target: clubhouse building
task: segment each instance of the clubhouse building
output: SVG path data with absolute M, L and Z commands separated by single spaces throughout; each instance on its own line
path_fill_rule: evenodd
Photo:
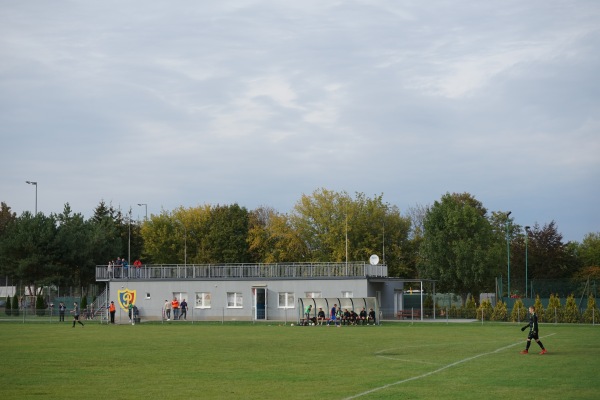
M 164 306 L 175 298 L 180 303 L 186 300 L 188 307 L 186 319 L 194 321 L 255 321 L 266 320 L 295 322 L 301 318 L 306 299 L 314 299 L 314 314 L 318 307 L 326 308 L 336 304 L 343 308 L 353 309 L 358 313 L 361 308 L 370 305 L 377 313 L 379 319 L 393 319 L 411 303 L 411 307 L 423 309 L 423 284 L 428 280 L 408 280 L 388 277 L 388 266 L 359 262 L 336 263 L 223 264 L 201 265 L 143 265 L 137 268 L 131 265 L 127 268 L 113 267 L 102 265 L 96 266 L 96 281 L 106 283 L 106 290 L 99 296 L 97 309 L 105 308 L 112 300 L 117 305 L 116 322 L 129 322 L 128 310 L 130 304 L 136 307 L 142 321 L 167 319 Z M 415 298 L 413 292 L 421 294 Z

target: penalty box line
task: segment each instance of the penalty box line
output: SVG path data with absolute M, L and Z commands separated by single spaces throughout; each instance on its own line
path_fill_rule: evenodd
M 497 353 L 508 349 L 524 343 L 521 341 L 502 347 L 492 351 L 475 355 L 449 364 L 432 371 L 423 374 L 388 384 L 375 388 L 369 390 L 355 395 L 350 397 L 345 398 L 345 400 L 349 400 L 364 396 L 377 391 L 401 384 L 420 379 L 433 375 L 460 364 L 468 362 L 481 357 Z M 542 337 L 544 338 L 557 334 L 553 333 Z

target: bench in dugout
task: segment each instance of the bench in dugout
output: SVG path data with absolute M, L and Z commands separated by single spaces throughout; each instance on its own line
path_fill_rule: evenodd
M 400 319 L 421 319 L 421 313 L 419 309 L 411 309 L 407 310 L 399 310 L 397 313 L 397 318 Z

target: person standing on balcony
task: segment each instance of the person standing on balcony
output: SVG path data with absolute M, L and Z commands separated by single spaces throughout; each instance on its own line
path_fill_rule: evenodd
M 116 259 L 114 266 L 115 272 L 115 278 L 123 278 L 122 263 L 123 265 L 121 258 L 119 257 L 117 257 L 117 261 Z
M 130 278 L 129 273 L 129 265 L 126 259 L 123 257 L 122 259 L 123 275 L 124 278 Z
M 114 271 L 113 273 L 114 265 L 114 264 L 112 260 L 109 260 L 107 268 L 107 276 L 109 279 L 114 277 Z
M 135 268 L 136 273 L 136 277 L 139 278 L 140 278 L 141 274 L 141 270 L 142 264 L 140 260 L 138 259 L 136 259 L 133 264 Z

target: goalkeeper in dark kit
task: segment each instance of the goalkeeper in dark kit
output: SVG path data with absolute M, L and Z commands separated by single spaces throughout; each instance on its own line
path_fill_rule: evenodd
M 539 339 L 538 318 L 534 307 L 530 305 L 529 310 L 530 316 L 529 323 L 521 328 L 521 332 L 528 328 L 529 328 L 529 332 L 527 340 L 526 349 L 520 352 L 522 354 L 528 354 L 528 351 L 531 344 L 531 340 L 534 339 L 542 350 L 539 354 L 546 354 L 547 351 L 542 343 Z

